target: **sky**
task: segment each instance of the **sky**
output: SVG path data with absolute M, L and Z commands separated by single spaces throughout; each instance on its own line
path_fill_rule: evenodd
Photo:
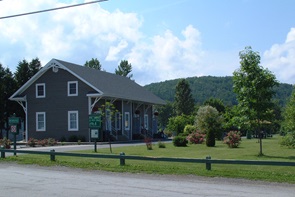
M 133 79 L 141 85 L 173 79 L 181 78 L 207 76 L 232 76 L 234 71 L 240 67 L 239 52 L 249 45 L 255 51 L 259 52 L 261 59 L 261 66 L 270 70 L 281 83 L 295 84 L 295 0 L 166 0 L 109 0 L 102 2 L 49 12 L 12 18 L 0 19 L 0 63 L 14 72 L 19 62 L 25 59 L 30 62 L 34 58 L 38 57 L 44 67 L 53 58 L 82 65 L 93 58 L 98 58 L 104 71 L 113 73 L 122 60 L 127 60 L 132 66 Z M 92 0 L 1 0 L 0 5 L 0 17 L 87 2 Z

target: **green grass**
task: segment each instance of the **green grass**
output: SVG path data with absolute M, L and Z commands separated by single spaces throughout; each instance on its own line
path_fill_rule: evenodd
M 126 166 L 119 166 L 119 159 L 98 159 L 75 157 L 68 157 L 56 156 L 56 162 L 50 161 L 49 156 L 37 155 L 21 155 L 16 157 L 8 157 L 0 161 L 12 161 L 24 164 L 36 164 L 46 166 L 50 166 L 54 165 L 81 168 L 88 170 L 103 170 L 117 172 L 146 173 L 185 175 L 193 175 L 213 177 L 221 177 L 242 178 L 254 180 L 258 180 L 278 182 L 285 182 L 295 184 L 295 167 L 262 166 L 244 165 L 234 165 L 212 164 L 212 170 L 208 172 L 205 168 L 205 164 L 183 163 L 126 160 Z M 214 159 L 226 159 L 249 160 L 260 160 L 283 161 L 295 162 L 295 150 L 279 146 L 280 137 L 276 137 L 263 140 L 263 150 L 264 156 L 258 156 L 259 150 L 259 144 L 257 139 L 248 140 L 244 138 L 239 148 L 231 149 L 221 142 L 217 141 L 216 147 L 210 148 L 205 145 L 189 145 L 186 147 L 175 147 L 170 143 L 165 143 L 166 148 L 158 148 L 157 142 L 153 144 L 153 150 L 147 150 L 146 146 L 133 146 L 113 148 L 113 154 L 118 155 L 123 152 L 127 155 L 133 155 L 159 157 L 190 158 L 204 158 L 209 155 Z M 111 154 L 109 148 L 99 149 L 97 154 Z M 89 153 L 96 154 L 92 149 L 87 151 L 78 151 L 81 153 Z

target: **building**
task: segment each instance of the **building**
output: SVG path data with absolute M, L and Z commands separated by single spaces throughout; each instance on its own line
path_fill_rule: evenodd
M 10 99 L 18 102 L 24 108 L 26 119 L 26 140 L 33 138 L 39 139 L 54 138 L 58 140 L 67 139 L 71 136 L 81 136 L 87 141 L 91 141 L 88 117 L 92 114 L 98 113 L 102 114 L 102 126 L 99 133 L 110 133 L 114 140 L 131 140 L 138 137 L 144 129 L 150 135 L 157 131 L 157 114 L 155 111 L 155 105 L 163 105 L 165 102 L 144 88 L 128 78 L 102 71 L 55 59 L 53 59 L 11 96 Z M 108 106 L 114 107 L 109 111 Z

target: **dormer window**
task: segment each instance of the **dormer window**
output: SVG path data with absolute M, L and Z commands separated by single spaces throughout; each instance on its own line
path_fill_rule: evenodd
M 39 83 L 37 84 L 36 85 L 36 98 L 45 98 L 45 83 Z
M 78 94 L 78 81 L 69 81 L 68 84 L 68 89 L 67 87 L 68 92 L 68 96 L 77 96 Z

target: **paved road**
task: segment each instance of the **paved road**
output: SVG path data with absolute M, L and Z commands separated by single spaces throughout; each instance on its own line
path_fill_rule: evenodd
M 137 174 L 117 173 L 94 171 L 87 171 L 62 167 L 42 167 L 31 165 L 21 165 L 10 163 L 0 162 L 0 196 L 28 197 L 26 196 L 35 197 L 44 196 L 48 197 L 69 196 L 74 197 L 83 196 L 99 196 L 108 197 L 123 196 L 136 197 L 140 196 L 147 197 L 155 196 L 168 197 L 187 197 L 204 196 L 209 197 L 222 196 L 231 197 L 235 196 L 244 197 L 256 196 L 263 197 L 295 197 L 295 185 L 248 181 L 239 179 L 208 178 L 193 176 L 154 175 Z

